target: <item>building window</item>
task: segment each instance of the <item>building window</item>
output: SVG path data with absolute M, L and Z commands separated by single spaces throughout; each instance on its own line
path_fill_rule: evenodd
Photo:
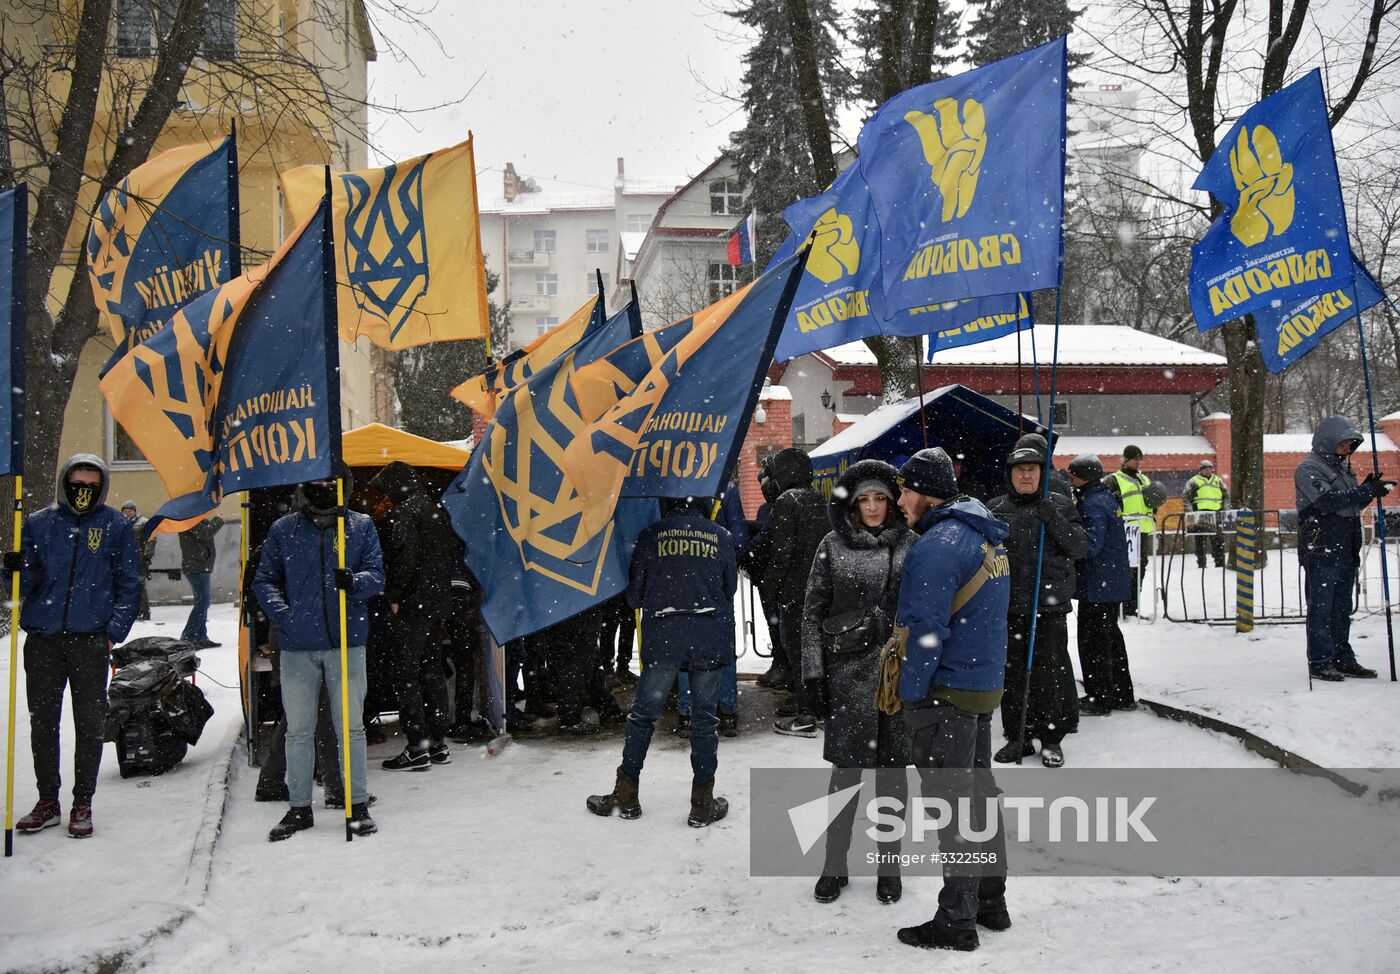
M 1055 401 L 1053 417 L 1053 422 L 1057 432 L 1062 432 L 1070 427 L 1071 417 L 1070 402 L 1063 400 Z
M 116 27 L 116 52 L 118 57 L 150 57 L 153 53 L 153 23 L 152 12 L 146 0 L 118 0 L 115 11 Z
M 588 253 L 609 253 L 609 231 L 605 229 L 591 229 L 586 231 L 586 249 Z
M 794 445 L 803 444 L 807 443 L 805 428 L 805 414 L 800 414 L 792 418 L 792 433 Z
M 713 303 L 734 292 L 739 287 L 738 276 L 738 268 L 725 263 L 709 263 L 708 288 L 709 302 Z
M 535 230 L 533 235 L 534 243 L 534 251 L 554 254 L 556 250 L 556 232 L 553 230 Z
M 558 295 L 558 274 L 538 272 L 535 275 L 535 293 L 539 296 L 554 297 Z
M 116 52 L 119 57 L 150 57 L 154 55 L 157 38 L 167 36 L 177 7 L 175 0 L 118 0 L 115 6 L 116 32 Z M 236 56 L 236 20 L 237 0 L 208 0 L 205 29 L 199 52 L 203 57 L 213 60 L 228 60 Z
M 652 220 L 652 216 L 647 213 L 629 213 L 626 219 L 626 229 L 630 232 L 646 232 L 650 227 Z
M 719 215 L 737 215 L 741 212 L 743 191 L 739 180 L 726 178 L 710 183 L 711 213 Z
M 559 324 L 559 317 L 552 317 L 542 316 L 536 318 L 537 336 L 542 336 Z
M 114 419 L 104 405 L 103 411 L 105 426 L 105 451 L 107 463 L 116 468 L 139 468 L 149 469 L 149 463 L 134 442 Z
M 228 60 L 235 57 L 237 48 L 236 25 L 237 0 L 209 0 L 204 38 L 201 48 L 201 54 L 212 60 Z
M 603 273 L 599 275 L 595 272 L 588 272 L 586 278 L 585 291 L 591 294 L 595 291 L 598 285 L 598 277 L 601 276 L 602 285 L 605 290 L 611 286 L 611 279 L 609 273 Z

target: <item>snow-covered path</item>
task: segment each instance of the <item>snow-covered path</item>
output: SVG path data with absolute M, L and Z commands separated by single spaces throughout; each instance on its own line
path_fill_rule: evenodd
M 585 795 L 608 788 L 621 750 L 616 731 L 590 739 L 517 741 L 495 759 L 458 747 L 453 765 L 413 776 L 378 771 L 394 743 L 371 749 L 371 782 L 381 834 L 346 844 L 337 814 L 317 808 L 317 829 L 276 845 L 265 840 L 283 808 L 252 802 L 255 771 L 234 753 L 228 805 L 202 904 L 203 867 L 190 862 L 211 782 L 215 796 L 240 720 L 236 694 L 200 679 L 217 710 L 201 743 L 176 771 L 157 779 L 121 781 L 109 749 L 95 805 L 98 835 L 86 843 L 69 840 L 57 830 L 17 838 L 17 856 L 0 865 L 0 970 L 94 969 L 99 956 L 125 961 L 108 968 L 157 972 L 392 970 L 845 970 L 869 960 L 893 969 L 1191 970 L 1214 964 L 1230 971 L 1392 970 L 1400 941 L 1389 916 L 1400 897 L 1400 879 L 1011 879 L 1012 930 L 982 935 L 982 949 L 970 955 L 926 955 L 896 943 L 895 928 L 927 919 L 934 912 L 938 881 L 911 876 L 898 905 L 877 904 L 872 880 L 856 878 L 836 904 L 813 902 L 808 879 L 749 878 L 748 767 L 820 766 L 820 741 L 777 737 L 755 718 L 737 739 L 721 741 L 719 790 L 732 800 L 730 818 L 709 830 L 686 828 L 689 770 L 683 742 L 658 734 L 643 782 L 641 820 L 596 819 L 582 808 Z M 1307 693 L 1295 660 L 1296 627 L 1252 640 L 1223 630 L 1156 623 L 1130 624 L 1127 631 L 1140 696 L 1174 695 L 1179 705 L 1217 707 L 1227 719 L 1325 744 L 1318 725 L 1341 722 L 1336 741 L 1382 762 L 1395 727 L 1395 685 L 1348 683 Z M 1085 720 L 1064 746 L 1072 767 L 1252 767 L 1266 764 L 1232 740 L 1140 713 Z M 207 677 L 234 684 L 234 652 L 227 648 L 202 654 Z M 34 798 L 22 721 L 15 807 L 22 813 Z M 231 648 L 233 610 L 217 606 L 210 632 Z M 1364 662 L 1380 665 L 1374 620 L 1360 623 Z M 740 708 L 756 716 L 764 695 L 745 686 Z M 162 632 L 177 628 L 182 609 L 157 609 Z M 1331 754 L 1293 741 L 1303 755 L 1327 763 Z

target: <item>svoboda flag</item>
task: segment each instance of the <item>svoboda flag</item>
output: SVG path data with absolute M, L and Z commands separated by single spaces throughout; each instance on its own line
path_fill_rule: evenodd
M 1260 352 L 1265 365 L 1274 374 L 1281 372 L 1316 348 L 1327 335 L 1357 318 L 1358 314 L 1384 301 L 1385 297 L 1377 283 L 1359 263 L 1354 263 L 1352 271 L 1355 286 L 1329 291 L 1281 306 L 1260 308 L 1253 312 Z
M 97 204 L 86 246 L 88 269 L 96 307 L 118 347 L 105 369 L 136 345 L 150 338 L 180 307 L 237 275 L 237 156 L 233 136 L 218 143 L 200 143 L 171 148 L 136 168 Z
M 860 166 L 882 234 L 881 282 L 887 307 L 894 312 L 969 298 L 1059 287 L 1061 272 L 1067 69 L 1065 37 L 1026 52 L 952 77 L 911 88 L 885 103 L 864 126 L 857 141 Z
M 489 420 L 505 394 L 566 353 L 586 335 L 603 325 L 604 319 L 601 297 L 595 296 L 590 298 L 566 320 L 548 331 L 526 347 L 512 354 L 480 375 L 472 377 L 451 390 L 451 396 L 484 416 Z
M 23 471 L 26 307 L 25 296 L 27 258 L 27 186 L 21 183 L 17 188 L 0 194 L 0 475 L 19 474 Z
M 338 350 L 327 264 L 331 258 L 329 212 L 325 205 L 314 212 L 267 262 L 183 307 L 159 332 L 124 356 L 99 383 L 110 410 L 160 476 L 171 499 L 151 519 L 164 530 L 179 530 L 216 508 L 224 494 L 248 489 L 296 483 L 331 475 L 340 437 Z
M 1030 323 L 1029 303 L 1017 294 L 996 295 L 888 312 L 880 286 L 881 232 L 870 196 L 857 164 L 844 170 L 825 193 L 790 204 L 783 216 L 793 231 L 770 262 L 770 269 L 797 249 L 798 241 L 811 239 L 811 252 L 778 342 L 775 358 L 780 360 L 874 336 L 914 336 L 945 333 L 960 344 L 991 339 Z
M 484 338 L 489 322 L 471 137 L 461 144 L 381 168 L 332 173 L 340 338 L 351 344 L 361 335 L 383 348 L 397 350 L 437 341 Z M 301 166 L 281 175 L 284 193 L 295 222 L 304 221 L 316 207 L 322 195 L 323 166 Z
M 1326 103 L 1319 71 L 1315 71 L 1248 109 L 1219 145 L 1193 185 L 1193 189 L 1210 192 L 1225 208 L 1192 251 L 1189 294 L 1194 315 L 1202 332 L 1261 309 L 1295 305 L 1299 300 L 1352 287 L 1352 258 Z
M 564 451 L 586 426 L 569 381 L 575 371 L 641 334 L 640 315 L 631 304 L 504 394 L 492 421 L 466 467 L 441 497 L 455 531 L 466 542 L 466 561 L 484 591 L 483 618 L 499 644 L 560 622 L 620 592 L 626 586 L 632 548 L 640 531 L 659 517 L 656 501 L 631 501 L 611 509 L 602 520 L 584 517 L 585 500 L 563 469 Z

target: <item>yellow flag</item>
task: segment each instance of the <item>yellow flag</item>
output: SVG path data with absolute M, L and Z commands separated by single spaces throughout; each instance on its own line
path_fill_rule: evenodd
M 567 319 L 538 338 L 515 355 L 489 369 L 483 374 L 470 378 L 451 391 L 451 396 L 490 420 L 505 393 L 527 380 L 533 374 L 563 355 L 588 333 L 592 327 L 603 322 L 602 306 L 598 296 L 592 296 Z
M 472 142 L 470 138 L 456 146 L 380 168 L 333 174 L 333 206 L 340 337 L 351 344 L 362 334 L 380 347 L 398 350 L 436 341 L 485 338 L 489 324 Z M 282 185 L 294 223 L 300 223 L 315 210 L 324 193 L 324 171 L 322 166 L 302 166 L 282 174 Z

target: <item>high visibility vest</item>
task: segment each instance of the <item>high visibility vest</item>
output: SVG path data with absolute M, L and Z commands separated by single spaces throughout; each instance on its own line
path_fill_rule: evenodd
M 1209 477 L 1198 475 L 1191 479 L 1190 483 L 1196 486 L 1194 505 L 1196 510 L 1205 511 L 1218 511 L 1222 509 L 1224 493 L 1223 483 L 1217 474 Z
M 1126 523 L 1136 523 L 1143 534 L 1152 534 L 1155 529 L 1155 518 L 1143 495 L 1143 488 L 1152 482 L 1144 475 L 1133 475 L 1120 470 L 1112 474 L 1118 484 L 1120 499 L 1120 515 Z

